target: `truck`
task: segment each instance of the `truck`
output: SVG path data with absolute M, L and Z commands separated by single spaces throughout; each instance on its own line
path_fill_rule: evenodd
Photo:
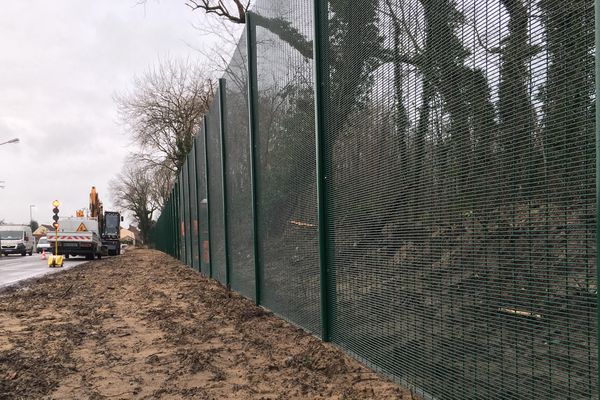
M 48 231 L 47 238 L 54 250 L 58 236 L 58 245 L 57 255 L 63 255 L 67 258 L 71 256 L 85 256 L 89 261 L 95 257 L 99 259 L 103 256 L 120 254 L 120 223 L 122 219 L 120 213 L 110 211 L 104 212 L 103 207 L 95 187 L 92 187 L 90 194 L 89 209 L 89 216 L 85 216 L 83 210 L 78 210 L 75 217 L 66 218 L 59 221 L 58 235 L 55 231 Z
M 120 222 L 123 220 L 119 212 L 109 211 L 104 212 L 103 205 L 95 188 L 93 186 L 90 193 L 90 202 L 89 204 L 90 216 L 97 219 L 102 243 L 102 247 L 106 254 L 110 256 L 119 255 L 121 250 L 120 247 Z
M 99 260 L 106 251 L 102 244 L 98 223 L 97 219 L 86 217 L 72 217 L 61 219 L 59 225 L 58 232 L 49 230 L 47 233 L 47 239 L 50 244 L 54 256 L 59 255 L 64 255 L 66 259 L 70 256 L 85 256 L 87 260 L 92 260 L 96 256 Z

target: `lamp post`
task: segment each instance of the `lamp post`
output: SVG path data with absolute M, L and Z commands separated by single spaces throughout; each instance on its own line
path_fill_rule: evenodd
M 15 143 L 15 144 L 20 142 L 20 139 L 19 138 L 16 138 L 0 143 L 0 145 L 9 144 Z
M 33 222 L 32 213 L 32 208 L 37 206 L 34 205 L 29 205 L 30 213 L 30 224 L 32 220 Z

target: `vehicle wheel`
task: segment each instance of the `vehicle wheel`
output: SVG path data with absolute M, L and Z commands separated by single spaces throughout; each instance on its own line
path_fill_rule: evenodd
M 87 259 L 85 260 L 92 260 L 94 259 L 94 255 L 92 254 L 86 254 L 85 258 Z
M 31 251 L 27 254 L 30 256 L 32 256 L 33 252 L 34 251 Z
M 65 254 L 64 256 L 67 260 L 70 256 L 69 254 Z
M 22 256 L 26 256 L 26 252 L 22 252 L 21 255 Z
M 100 253 L 97 254 L 97 258 L 99 261 L 102 257 L 102 254 Z

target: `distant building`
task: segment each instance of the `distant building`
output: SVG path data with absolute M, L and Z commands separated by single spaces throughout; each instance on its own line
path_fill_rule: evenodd
M 135 226 L 130 224 L 128 230 L 132 232 L 134 234 L 136 242 L 139 244 L 140 244 L 144 241 L 141 240 L 141 235 L 139 229 Z
M 33 235 L 36 239 L 36 241 L 40 239 L 41 237 L 46 236 L 46 235 L 49 230 L 53 230 L 53 228 L 51 225 L 41 224 L 33 233 Z
M 120 239 L 121 243 L 127 244 L 130 245 L 135 245 L 136 243 L 136 238 L 134 233 L 130 230 L 121 227 L 120 232 Z

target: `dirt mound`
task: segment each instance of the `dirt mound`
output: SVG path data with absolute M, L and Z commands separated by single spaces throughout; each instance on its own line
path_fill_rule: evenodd
M 149 250 L 136 250 L 120 256 L 84 264 L 66 272 L 42 278 L 28 287 L 6 291 L 0 297 L 0 399 L 48 398 L 53 399 L 151 399 L 413 399 L 410 394 L 375 374 L 330 345 L 289 324 L 238 295 L 227 291 L 216 282 L 208 280 L 164 254 Z

